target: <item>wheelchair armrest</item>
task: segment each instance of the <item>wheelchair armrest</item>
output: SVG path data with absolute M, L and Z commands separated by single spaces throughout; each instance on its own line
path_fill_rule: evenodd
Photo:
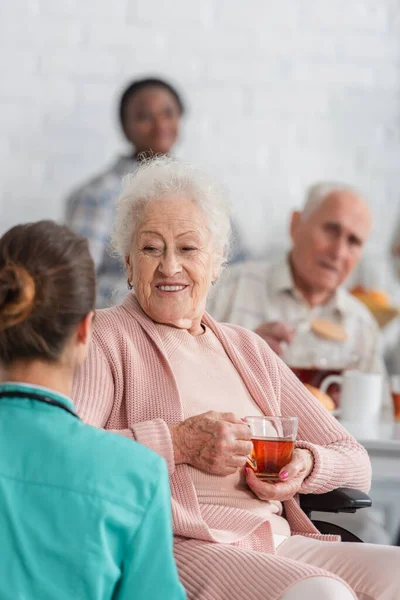
M 353 513 L 359 509 L 371 506 L 372 502 L 368 495 L 358 490 L 347 488 L 338 488 L 324 494 L 308 494 L 300 496 L 300 505 L 304 512 L 309 516 L 312 511 L 339 513 Z

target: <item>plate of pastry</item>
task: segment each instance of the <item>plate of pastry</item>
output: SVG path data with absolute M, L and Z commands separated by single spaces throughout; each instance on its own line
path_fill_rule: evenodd
M 378 324 L 380 328 L 383 328 L 400 315 L 399 308 L 393 305 L 388 294 L 387 293 L 377 289 L 368 289 L 361 286 L 357 286 L 351 290 L 351 294 L 364 304 L 371 312 Z
M 318 388 L 311 385 L 307 383 L 303 384 L 314 396 L 333 416 L 337 417 L 340 413 L 340 409 L 336 407 L 335 403 L 329 395 L 323 392 Z

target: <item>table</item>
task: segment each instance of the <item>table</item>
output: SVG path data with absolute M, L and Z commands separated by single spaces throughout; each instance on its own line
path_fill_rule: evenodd
M 400 529 L 400 421 L 394 421 L 391 415 L 384 415 L 380 423 L 364 424 L 342 422 L 343 426 L 367 449 L 372 465 L 372 485 L 370 494 L 373 504 L 373 508 L 383 515 L 384 528 L 389 533 L 392 543 L 396 542 Z

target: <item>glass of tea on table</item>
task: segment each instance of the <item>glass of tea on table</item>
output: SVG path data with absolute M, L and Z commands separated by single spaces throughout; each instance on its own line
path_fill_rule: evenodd
M 390 377 L 391 395 L 392 393 L 393 404 L 394 416 L 396 420 L 400 420 L 400 375 L 394 375 Z
M 261 416 L 248 416 L 245 419 L 251 430 L 252 435 L 251 440 L 254 448 L 248 458 L 248 463 L 259 479 L 271 482 L 279 481 L 279 473 L 283 467 L 290 463 L 293 453 L 295 440 L 297 433 L 298 421 L 297 417 L 287 417 L 273 416 L 269 417 Z

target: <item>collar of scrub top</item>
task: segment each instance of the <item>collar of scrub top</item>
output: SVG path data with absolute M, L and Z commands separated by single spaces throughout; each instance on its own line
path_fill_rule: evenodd
M 72 415 L 77 418 L 79 418 L 75 410 L 74 405 L 71 399 L 64 395 L 53 391 L 47 388 L 30 384 L 7 382 L 3 384 L 0 384 L 0 401 L 4 398 L 11 399 L 27 399 L 41 402 L 45 404 L 57 407 Z

